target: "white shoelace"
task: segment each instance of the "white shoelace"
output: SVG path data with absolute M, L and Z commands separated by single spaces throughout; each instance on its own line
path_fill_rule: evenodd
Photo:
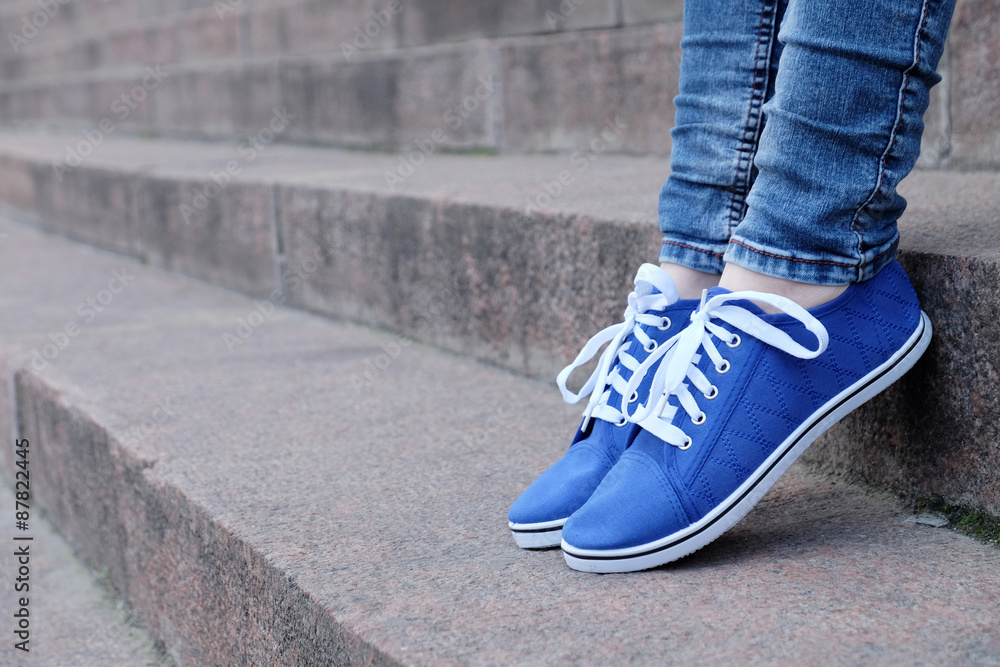
M 702 357 L 699 351 L 703 350 L 712 361 L 717 372 L 724 373 L 729 371 L 730 366 L 713 343 L 713 336 L 733 349 L 742 342 L 738 333 L 731 332 L 711 320 L 718 319 L 763 342 L 801 359 L 814 359 L 826 349 L 829 339 L 827 329 L 805 309 L 788 299 L 777 295 L 746 291 L 717 295 L 707 300 L 707 292 L 699 309 L 691 316 L 691 324 L 656 350 L 633 372 L 621 396 L 628 397 L 636 391 L 651 368 L 662 357 L 668 355 L 654 373 L 648 402 L 638 406 L 634 413 L 629 413 L 627 397 L 621 404 L 625 417 L 665 441 L 681 449 L 690 448 L 692 440 L 682 429 L 670 423 L 679 408 L 668 403 L 670 396 L 676 396 L 679 406 L 688 414 L 695 425 L 703 424 L 708 417 L 698 406 L 689 384 L 702 393 L 705 399 L 714 399 L 719 391 L 696 366 Z M 744 308 L 727 302 L 749 300 L 770 304 L 803 324 L 817 339 L 817 349 L 808 349 L 794 340 L 787 334 Z
M 669 319 L 647 313 L 653 310 L 662 310 L 679 299 L 676 287 L 669 275 L 657 266 L 644 263 L 639 269 L 634 280 L 635 289 L 629 296 L 623 322 L 608 327 L 598 333 L 589 340 L 572 363 L 561 371 L 556 380 L 565 402 L 573 404 L 589 393 L 591 397 L 583 413 L 584 417 L 583 429 L 592 417 L 621 425 L 626 423 L 623 413 L 608 403 L 612 388 L 627 397 L 632 393 L 624 393 L 627 383 L 618 373 L 615 362 L 620 361 L 623 366 L 633 372 L 640 367 L 640 361 L 625 351 L 628 335 L 632 333 L 647 352 L 655 350 L 657 346 L 656 341 L 646 334 L 640 325 L 655 326 L 666 330 L 670 325 Z M 573 371 L 593 358 L 606 342 L 607 347 L 601 357 L 597 367 L 578 393 L 574 393 L 567 388 L 566 382 Z

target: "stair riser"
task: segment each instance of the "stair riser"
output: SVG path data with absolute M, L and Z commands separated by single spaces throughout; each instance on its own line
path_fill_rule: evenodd
M 679 57 L 679 27 L 670 25 L 492 42 L 477 41 L 407 53 L 383 55 L 344 63 L 333 57 L 260 62 L 237 68 L 159 68 L 166 76 L 153 88 L 140 92 L 125 118 L 119 100 L 142 84 L 147 70 L 120 77 L 99 76 L 71 77 L 64 85 L 22 84 L 0 91 L 0 113 L 4 118 L 31 122 L 58 119 L 91 129 L 107 118 L 120 130 L 208 137 L 231 137 L 258 130 L 275 108 L 286 108 L 297 117 L 281 140 L 394 150 L 407 149 L 438 131 L 442 133 L 441 148 L 516 151 L 571 151 L 590 144 L 607 119 L 621 118 L 629 130 L 607 148 L 611 152 L 668 154 Z M 577 85 L 581 69 L 595 73 L 587 87 Z
M 0 114 L 11 120 L 53 120 L 92 130 L 105 118 L 113 122 L 116 131 L 157 133 L 226 139 L 261 129 L 277 107 L 295 113 L 296 119 L 279 140 L 392 150 L 407 150 L 439 129 L 443 134 L 440 148 L 512 151 L 571 151 L 589 143 L 607 118 L 622 118 L 629 130 L 607 148 L 610 152 L 669 155 L 679 61 L 679 25 L 651 27 L 489 42 L 472 42 L 407 53 L 372 55 L 346 63 L 339 56 L 260 61 L 235 67 L 160 67 L 165 79 L 149 90 L 139 90 L 148 72 L 140 69 L 128 76 L 74 76 L 57 86 L 39 83 L 0 88 Z M 956 73 L 934 91 L 925 122 L 923 166 L 1000 164 L 1000 151 L 989 152 L 1000 127 L 990 116 L 993 106 L 947 105 L 948 87 L 956 88 Z M 578 86 L 578 71 L 592 72 L 587 87 Z M 960 55 L 949 68 L 970 67 Z M 125 109 L 121 96 L 134 97 Z
M 681 2 L 654 3 L 643 0 L 623 2 L 621 16 L 614 0 L 560 0 L 505 2 L 458 3 L 453 0 L 355 0 L 332 3 L 325 0 L 311 0 L 252 4 L 247 0 L 192 3 L 192 11 L 175 13 L 185 8 L 177 3 L 160 8 L 159 15 L 141 14 L 134 4 L 103 15 L 106 3 L 74 12 L 61 9 L 19 53 L 0 51 L 0 68 L 11 78 L 47 75 L 148 62 L 170 64 L 220 58 L 257 57 L 321 51 L 337 52 L 351 59 L 363 52 L 396 47 L 407 47 L 472 39 L 586 30 L 679 21 L 682 10 Z M 4 36 L 10 31 L 20 35 L 22 15 L 0 20 Z M 134 22 L 144 15 L 154 16 L 153 20 Z
M 168 67 L 176 76 L 157 96 L 157 113 L 139 112 L 121 126 L 126 130 L 226 137 L 252 128 L 256 111 L 284 104 L 311 109 L 313 100 L 322 100 L 322 107 L 309 112 L 310 120 L 285 139 L 348 146 L 397 149 L 430 131 L 423 109 L 436 118 L 468 96 L 469 75 L 500 77 L 504 92 L 447 145 L 457 148 L 483 148 L 518 151 L 571 150 L 595 118 L 623 112 L 632 119 L 633 132 L 616 152 L 669 154 L 670 100 L 676 92 L 680 6 L 674 2 L 654 8 L 640 1 L 623 3 L 623 30 L 607 2 L 575 2 L 573 13 L 559 8 L 566 2 L 531 6 L 520 3 L 468 7 L 456 13 L 447 1 L 407 5 L 376 28 L 369 44 L 358 34 L 381 8 L 363 0 L 352 3 L 293 2 L 285 6 L 252 6 L 246 0 L 245 13 L 217 13 L 208 2 L 195 11 L 160 20 L 154 25 L 79 42 L 68 5 L 17 55 L 9 52 L 0 63 L 5 79 L 63 74 L 62 82 L 38 81 L 0 88 L 0 112 L 5 119 L 91 125 L 100 121 L 119 92 L 135 86 L 130 77 L 93 72 L 64 77 L 68 71 L 152 63 Z M 949 56 L 940 65 L 945 82 L 935 89 L 927 117 L 922 165 L 973 168 L 1000 168 L 1000 51 L 990 47 L 1000 41 L 1000 10 L 992 0 L 962 0 L 958 4 L 949 42 Z M 472 45 L 456 44 L 434 64 L 409 52 L 385 52 L 389 49 L 453 41 L 553 31 L 569 33 Z M 208 68 L 196 64 L 208 59 L 256 57 L 323 50 L 331 55 L 282 66 L 278 60 Z M 492 49 L 497 62 L 483 69 L 480 52 Z M 591 74 L 586 90 L 576 84 L 580 70 Z M 154 9 L 130 3 L 121 10 L 151 13 Z M 653 21 L 662 23 L 653 29 L 628 27 Z M 42 40 L 69 46 L 47 49 Z M 360 48 L 344 56 L 357 37 Z M 457 67 L 457 86 L 447 86 Z M 189 6 L 163 7 L 163 14 Z M 437 81 L 429 90 L 417 84 Z M 373 56 L 380 64 L 361 64 Z
M 899 259 L 908 272 L 921 299 L 921 307 L 931 318 L 934 333 L 929 349 L 910 373 L 832 430 L 803 457 L 828 469 L 844 472 L 907 497 L 931 498 L 980 508 L 1000 516 L 1000 368 L 1000 336 L 994 323 L 1000 309 L 1000 296 L 997 289 L 1000 261 L 909 252 L 903 248 Z
M 244 540 L 212 519 L 201 507 L 151 471 L 152 462 L 138 459 L 90 416 L 61 402 L 61 395 L 44 380 L 23 369 L 14 377 L 20 435 L 30 441 L 33 502 L 73 545 L 75 553 L 93 569 L 106 572 L 110 584 L 133 607 L 180 664 L 313 664 L 399 664 L 338 624 L 333 616 Z M 12 448 L 6 447 L 3 457 L 7 475 L 13 478 Z M 3 378 L 9 382 L 11 367 L 3 367 Z M 240 614 L 231 604 L 239 599 Z
M 4 42 L 2 53 L 5 58 L 15 55 L 29 59 L 41 51 L 57 52 L 79 41 L 81 35 L 98 33 L 104 35 L 108 31 L 127 26 L 143 20 L 191 10 L 212 9 L 217 0 L 149 0 L 109 2 L 105 0 L 26 0 L 4 7 L 0 12 L 0 32 Z M 19 43 L 16 55 L 8 35 L 12 33 L 27 40 L 27 44 Z M 219 0 L 242 6 L 251 0 Z M 74 63 L 71 68 L 77 69 L 80 63 Z
M 993 0 L 961 0 L 957 6 L 949 40 L 951 61 L 949 74 L 950 96 L 950 144 L 949 165 L 970 168 L 1000 168 L 1000 4 Z
M 520 209 L 332 187 L 269 183 L 243 179 L 222 189 L 191 224 L 185 224 L 181 204 L 190 201 L 212 181 L 198 178 L 121 172 L 85 166 L 71 172 L 58 188 L 50 165 L 10 157 L 0 163 L 0 182 L 15 184 L 12 201 L 61 233 L 262 298 L 385 328 L 549 381 L 595 331 L 618 320 L 636 263 L 655 258 L 658 233 L 654 226 L 543 212 L 529 217 Z M 928 358 L 894 387 L 840 426 L 809 452 L 811 460 L 905 494 L 942 497 L 1000 514 L 1000 388 L 986 366 L 969 369 L 975 359 L 992 360 L 1000 356 L 1000 339 L 990 333 L 999 267 L 993 259 L 908 252 L 904 243 L 902 254 L 936 328 Z M 30 195 L 16 186 L 31 183 Z
M 296 289 L 286 290 L 293 305 L 390 329 L 536 377 L 550 379 L 594 332 L 621 317 L 621 295 L 628 293 L 637 258 L 655 259 L 659 232 L 651 227 L 554 215 L 527 217 L 520 213 L 467 204 L 446 204 L 403 197 L 391 198 L 356 192 L 331 192 L 279 186 L 278 196 L 285 261 L 291 266 L 305 266 L 320 246 L 323 259 L 319 269 L 304 276 Z

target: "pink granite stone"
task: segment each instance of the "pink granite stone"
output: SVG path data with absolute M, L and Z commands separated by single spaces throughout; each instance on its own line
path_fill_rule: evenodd
M 677 93 L 680 29 L 678 25 L 660 26 L 553 36 L 543 41 L 510 41 L 501 50 L 504 87 L 502 132 L 504 145 L 522 150 L 583 150 L 596 145 L 603 151 L 669 155 L 670 145 L 669 131 L 674 114 L 672 99 Z M 602 143 L 602 135 L 612 123 L 612 139 Z
M 655 195 L 667 171 L 663 160 L 604 155 L 576 173 L 557 196 L 541 197 L 563 172 L 575 168 L 569 156 L 461 156 L 436 153 L 398 183 L 385 177 L 399 171 L 399 156 L 275 145 L 262 152 L 207 209 L 205 225 L 184 226 L 179 206 L 235 156 L 234 144 L 109 139 L 65 189 L 55 189 L 50 162 L 64 152 L 68 135 L 5 134 L 0 136 L 5 193 L 54 230 L 259 296 L 282 285 L 289 305 L 377 326 L 534 377 L 551 379 L 593 333 L 619 320 L 636 267 L 656 257 Z M 901 189 L 911 205 L 902 222 L 901 256 L 936 327 L 935 341 L 925 361 L 899 385 L 828 436 L 810 455 L 814 462 L 904 495 L 934 496 L 998 513 L 1000 402 L 992 360 L 1000 344 L 989 331 L 1000 239 L 992 233 L 1000 192 L 996 174 L 925 172 L 913 173 Z M 123 174 L 129 174 L 138 194 L 129 200 Z M 937 396 L 929 388 L 950 388 Z
M 994 0 L 960 0 L 957 4 L 949 38 L 951 47 L 951 66 L 952 162 L 963 167 L 997 168 L 1000 164 L 1000 70 L 1000 4 Z
M 390 358 L 394 336 L 279 309 L 233 353 L 221 336 L 255 308 L 252 299 L 133 264 L 134 283 L 43 370 L 4 365 L 21 433 L 32 441 L 36 502 L 91 567 L 101 568 L 180 664 L 442 664 L 827 662 L 844 663 L 987 663 L 999 650 L 1000 551 L 946 530 L 904 524 L 907 514 L 898 504 L 795 466 L 741 523 L 707 548 L 670 566 L 632 575 L 587 575 L 566 569 L 559 551 L 527 552 L 515 548 L 505 524 L 505 511 L 517 493 L 565 449 L 579 410 L 562 404 L 554 388 L 412 343 Z M 0 284 L 21 286 L 3 293 L 0 344 L 7 354 L 39 340 L 71 314 L 79 297 L 101 287 L 122 259 L 6 225 L 0 252 Z M 366 379 L 365 368 L 381 354 L 391 360 Z M 5 446 L 2 455 L 8 475 L 11 453 Z

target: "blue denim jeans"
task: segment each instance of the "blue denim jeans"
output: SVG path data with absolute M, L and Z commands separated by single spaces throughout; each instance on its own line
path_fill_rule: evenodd
M 664 234 L 660 260 L 718 274 L 728 261 L 757 272 L 807 283 L 838 285 L 869 279 L 892 259 L 898 243 L 896 224 L 906 204 L 895 188 L 917 162 L 929 89 L 941 79 L 936 72 L 956 0 L 689 0 L 685 3 L 680 80 L 670 174 L 660 196 L 660 226 Z

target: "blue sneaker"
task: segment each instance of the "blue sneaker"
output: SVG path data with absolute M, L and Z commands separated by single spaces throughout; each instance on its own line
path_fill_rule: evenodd
M 687 329 L 653 353 L 633 373 L 623 394 L 641 387 L 650 371 L 654 373 L 646 404 L 623 405 L 626 415 L 642 428 L 591 497 L 564 525 L 562 546 L 568 566 L 593 573 L 643 570 L 676 560 L 708 544 L 743 518 L 799 455 L 824 431 L 903 375 L 927 349 L 932 329 L 902 268 L 895 261 L 870 280 L 850 286 L 839 298 L 809 311 L 782 297 L 752 292 L 731 293 L 719 288 L 710 289 Z M 770 304 L 784 312 L 767 315 L 749 300 Z
M 564 399 L 574 404 L 589 393 L 591 397 L 583 414 L 583 419 L 567 453 L 541 476 L 518 498 L 509 511 L 509 526 L 516 542 L 521 548 L 546 548 L 560 546 L 562 525 L 586 501 L 640 429 L 627 421 L 619 408 L 624 394 L 636 402 L 643 387 L 624 393 L 629 377 L 659 345 L 684 329 L 698 302 L 691 300 L 679 300 L 675 285 L 669 275 L 658 266 L 644 263 L 635 277 L 635 289 L 629 296 L 623 322 L 604 329 L 588 342 L 575 360 L 558 375 L 557 382 Z M 578 394 L 567 389 L 566 383 L 572 371 L 592 359 L 605 343 L 606 347 L 596 369 Z

